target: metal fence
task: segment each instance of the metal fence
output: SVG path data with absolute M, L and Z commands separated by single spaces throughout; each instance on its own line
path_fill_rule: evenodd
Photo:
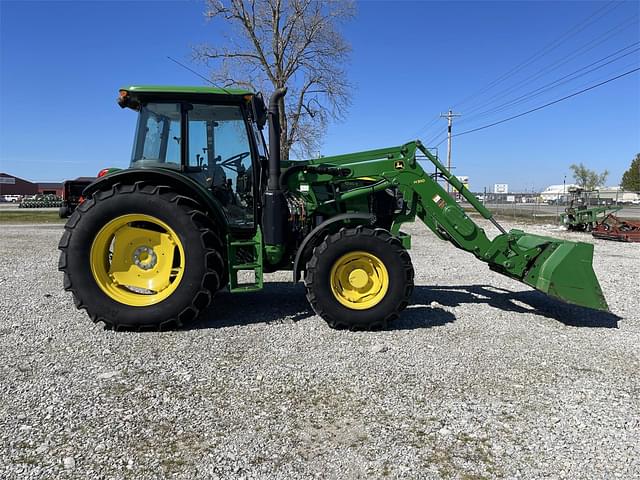
M 555 221 L 564 209 L 551 208 L 547 202 L 543 201 L 539 194 L 535 193 L 514 193 L 510 194 L 493 194 L 481 195 L 484 204 L 495 214 L 501 216 L 511 217 L 515 219 L 520 218 L 525 218 L 542 220 Z
M 516 219 L 527 219 L 553 223 L 558 222 L 560 216 L 570 204 L 570 197 L 560 197 L 556 200 L 544 200 L 539 193 L 533 192 L 500 194 L 490 193 L 476 193 L 477 198 L 496 215 Z M 582 204 L 588 207 L 593 206 L 603 206 L 612 208 L 621 207 L 615 214 L 622 218 L 639 219 L 640 215 L 640 192 L 624 192 L 624 197 L 621 192 L 618 198 L 604 197 L 593 197 L 586 199 Z

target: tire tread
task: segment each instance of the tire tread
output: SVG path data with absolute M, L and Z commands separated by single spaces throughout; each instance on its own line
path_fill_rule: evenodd
M 330 327 L 336 329 L 345 329 L 354 330 L 358 329 L 375 330 L 386 328 L 390 322 L 396 319 L 407 306 L 414 287 L 414 271 L 409 254 L 403 247 L 401 241 L 386 230 L 381 228 L 373 229 L 367 226 L 360 225 L 354 228 L 342 228 L 336 233 L 326 236 L 313 250 L 311 257 L 307 263 L 304 282 L 306 291 L 306 296 L 314 311 L 327 322 Z M 383 318 L 372 322 L 366 325 L 350 323 L 347 319 L 336 316 L 324 308 L 318 300 L 316 290 L 321 287 L 322 279 L 318 278 L 317 270 L 320 257 L 334 244 L 344 239 L 359 236 L 375 237 L 389 245 L 389 247 L 400 260 L 405 274 L 405 282 L 402 300 L 396 306 L 394 310 Z
M 224 286 L 220 283 L 224 277 L 225 265 L 223 243 L 217 229 L 195 200 L 177 193 L 167 186 L 151 184 L 139 181 L 132 184 L 116 183 L 111 188 L 99 191 L 78 206 L 65 225 L 65 231 L 57 247 L 61 251 L 57 268 L 64 273 L 63 284 L 64 290 L 71 292 L 77 309 L 85 309 L 94 323 L 103 322 L 107 328 L 116 329 L 160 330 L 170 328 L 181 327 L 198 317 L 200 313 L 208 307 L 218 290 Z M 131 325 L 113 322 L 91 309 L 82 297 L 78 288 L 74 286 L 72 275 L 68 270 L 67 256 L 74 230 L 83 216 L 99 203 L 116 195 L 128 195 L 137 193 L 161 197 L 164 201 L 175 203 L 191 219 L 194 228 L 202 232 L 200 237 L 205 253 L 202 260 L 205 266 L 206 272 L 203 276 L 198 291 L 194 294 L 190 304 L 177 315 L 159 322 Z

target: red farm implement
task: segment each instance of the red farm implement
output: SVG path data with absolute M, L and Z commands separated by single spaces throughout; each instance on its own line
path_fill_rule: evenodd
M 612 214 L 611 213 L 595 226 L 592 232 L 593 237 L 603 239 L 627 242 L 640 242 L 640 222 L 633 222 L 621 219 Z

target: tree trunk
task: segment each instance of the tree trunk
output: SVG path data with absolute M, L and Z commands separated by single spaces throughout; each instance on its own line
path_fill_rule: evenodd
M 289 159 L 290 146 L 288 142 L 288 125 L 285 106 L 284 98 L 280 98 L 278 106 L 279 112 L 281 133 L 280 137 L 281 153 L 281 161 L 288 161 Z

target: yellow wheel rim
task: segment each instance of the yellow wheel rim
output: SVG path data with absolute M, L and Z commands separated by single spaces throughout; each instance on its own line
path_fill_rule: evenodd
M 333 295 L 341 304 L 350 309 L 357 310 L 363 310 L 371 308 L 378 304 L 386 295 L 389 285 L 389 276 L 386 267 L 378 257 L 370 253 L 362 251 L 355 251 L 344 255 L 335 262 L 330 273 L 330 284 Z
M 179 285 L 184 273 L 185 258 L 183 246 L 175 232 L 164 222 L 152 216 L 143 214 L 128 214 L 116 218 L 107 223 L 97 234 L 91 246 L 90 255 L 91 272 L 100 289 L 112 299 L 123 304 L 136 307 L 153 305 L 169 297 Z

